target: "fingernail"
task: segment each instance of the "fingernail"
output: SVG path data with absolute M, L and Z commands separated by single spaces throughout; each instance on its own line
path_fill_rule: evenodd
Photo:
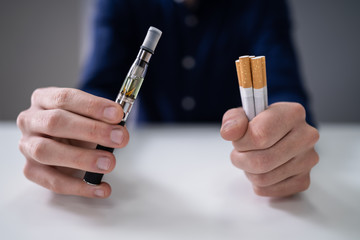
M 100 157 L 97 161 L 97 167 L 102 170 L 108 170 L 110 168 L 111 162 L 109 158 L 105 157 Z
M 105 108 L 105 109 L 103 113 L 103 115 L 106 119 L 113 120 L 117 117 L 117 109 L 114 107 L 109 107 Z
M 113 142 L 120 145 L 122 143 L 123 139 L 123 132 L 119 129 L 116 129 L 112 130 L 112 131 L 110 135 L 110 137 L 112 141 Z
M 96 189 L 94 192 L 94 195 L 98 197 L 104 197 L 105 196 L 105 192 L 104 191 L 100 189 Z
M 222 127 L 222 131 L 227 131 L 231 129 L 235 125 L 235 121 L 234 120 L 230 120 L 230 121 L 225 122 L 223 126 Z

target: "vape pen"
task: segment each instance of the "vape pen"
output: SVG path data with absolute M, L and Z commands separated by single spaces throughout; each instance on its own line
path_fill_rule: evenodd
M 150 27 L 148 31 L 144 41 L 140 48 L 140 50 L 125 79 L 117 97 L 116 102 L 122 106 L 124 113 L 123 119 L 118 125 L 124 126 L 131 110 L 134 102 L 137 97 L 146 73 L 149 61 L 151 57 L 154 53 L 154 51 L 161 36 L 162 32 L 158 29 L 154 27 Z M 97 185 L 100 184 L 104 174 L 91 172 L 86 172 L 83 180 L 89 184 Z M 115 150 L 112 148 L 106 147 L 99 145 L 97 145 L 96 149 L 104 150 L 109 152 L 113 152 Z

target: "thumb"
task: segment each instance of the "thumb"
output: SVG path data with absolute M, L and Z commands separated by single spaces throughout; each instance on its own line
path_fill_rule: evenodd
M 243 137 L 245 134 L 247 130 L 248 126 L 248 122 L 249 122 L 243 109 L 244 108 L 235 108 L 228 110 L 223 116 L 222 125 L 220 131 L 220 133 L 223 139 L 230 141 L 235 141 Z

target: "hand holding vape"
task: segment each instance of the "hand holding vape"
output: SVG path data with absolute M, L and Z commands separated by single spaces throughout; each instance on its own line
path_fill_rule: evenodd
M 118 125 L 124 126 L 134 103 L 137 97 L 143 81 L 145 77 L 149 62 L 151 57 L 154 53 L 154 51 L 161 36 L 162 32 L 158 29 L 154 27 L 150 27 L 148 31 L 144 41 L 140 48 L 140 50 L 124 81 L 117 97 L 116 102 L 122 106 L 124 113 L 123 119 Z M 89 184 L 93 184 L 96 185 L 100 184 L 103 176 L 104 175 L 100 173 L 86 172 L 83 180 Z M 96 149 L 104 150 L 109 152 L 113 152 L 114 148 L 110 148 L 99 145 L 97 145 Z

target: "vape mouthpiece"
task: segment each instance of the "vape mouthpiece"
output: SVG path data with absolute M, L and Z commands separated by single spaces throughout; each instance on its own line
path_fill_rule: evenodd
M 141 47 L 142 48 L 151 52 L 152 53 L 154 53 L 155 49 L 162 34 L 162 32 L 158 29 L 154 27 L 151 26 L 148 31 L 144 41 Z

